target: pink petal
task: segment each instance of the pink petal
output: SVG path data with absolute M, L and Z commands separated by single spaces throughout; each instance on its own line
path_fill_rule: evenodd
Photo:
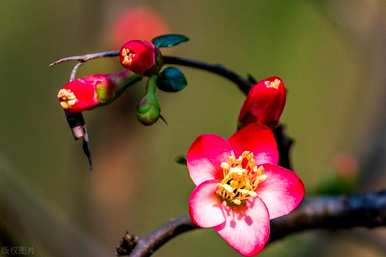
M 267 164 L 262 166 L 265 171 L 265 175 L 267 176 L 266 180 L 259 185 L 256 191 L 258 195 L 263 201 L 267 207 L 270 215 L 270 219 L 285 215 L 289 213 L 299 205 L 304 197 L 304 186 L 302 182 L 298 176 L 294 172 L 278 166 Z
M 231 136 L 229 140 L 237 158 L 242 152 L 249 150 L 255 154 L 255 159 L 257 164 L 264 164 L 266 163 L 277 164 L 279 156 L 275 139 L 271 129 L 265 128 L 258 125 L 253 123 L 236 132 L 235 134 Z
M 257 197 L 255 197 L 244 206 L 231 209 L 226 213 L 226 222 L 214 228 L 226 242 L 233 248 L 242 255 L 247 256 L 253 256 L 262 251 L 268 240 L 270 230 L 269 215 L 266 207 L 262 201 Z
M 221 162 L 226 161 L 228 156 L 232 153 L 232 149 L 228 141 L 216 135 L 202 135 L 197 138 L 190 147 L 187 154 L 187 164 L 190 176 L 195 184 L 198 185 L 207 180 L 220 178 L 222 175 L 220 166 Z
M 197 186 L 191 194 L 189 201 L 189 211 L 192 221 L 197 225 L 201 227 L 213 227 L 221 224 L 225 222 L 225 218 L 222 209 L 222 205 L 220 200 L 215 193 L 217 187 L 218 181 L 214 180 L 208 180 Z

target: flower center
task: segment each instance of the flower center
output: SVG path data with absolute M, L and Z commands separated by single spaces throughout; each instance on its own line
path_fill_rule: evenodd
M 69 89 L 61 89 L 58 93 L 57 97 L 58 97 L 60 105 L 61 105 L 63 109 L 68 109 L 72 107 L 76 102 L 77 99 L 76 98 L 75 94 Z
M 123 58 L 122 63 L 126 65 L 130 65 L 132 62 L 135 55 L 136 54 L 131 51 L 131 50 L 127 48 L 123 48 L 122 51 L 122 56 Z
M 278 88 L 280 84 L 280 80 L 278 79 L 273 80 L 275 81 L 265 81 L 265 84 L 267 88 L 271 88 L 278 89 Z
M 253 158 L 254 154 L 248 151 L 244 151 L 237 159 L 233 155 L 229 156 L 227 161 L 221 163 L 221 167 L 223 171 L 223 178 L 219 184 L 217 188 L 216 193 L 224 202 L 231 206 L 239 206 L 245 203 L 247 199 L 251 197 L 255 197 L 257 195 L 255 191 L 259 184 L 266 179 L 266 175 L 264 175 L 264 170 L 262 166 L 257 166 Z

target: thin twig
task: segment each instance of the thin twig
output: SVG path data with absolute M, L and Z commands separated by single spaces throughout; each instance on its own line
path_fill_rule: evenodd
M 80 67 L 84 62 L 80 62 L 75 65 L 74 66 L 71 72 L 70 79 L 70 81 L 72 81 L 76 79 L 76 75 L 78 70 Z
M 302 206 L 289 215 L 278 218 L 271 221 L 271 228 L 270 243 L 289 235 L 309 230 L 324 229 L 329 229 L 333 230 L 340 229 L 348 229 L 360 227 L 372 228 L 386 226 L 386 191 L 382 191 L 349 196 L 327 197 L 320 197 L 308 198 L 303 202 Z M 131 241 L 131 247 L 135 245 L 134 249 L 121 249 L 121 253 L 130 253 L 129 257 L 148 257 L 155 251 L 170 240 L 181 234 L 199 228 L 191 222 L 188 214 L 179 218 L 171 220 L 167 223 L 145 236 L 139 238 L 134 245 Z
M 72 61 L 81 62 L 86 62 L 95 59 L 109 57 L 115 57 L 119 55 L 119 51 L 113 50 L 115 51 L 108 51 L 93 53 L 76 56 L 65 57 L 55 61 L 50 64 L 49 66 L 53 66 L 64 62 Z

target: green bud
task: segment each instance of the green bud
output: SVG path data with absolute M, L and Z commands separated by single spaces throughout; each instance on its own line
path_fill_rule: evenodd
M 147 83 L 146 92 L 145 96 L 144 96 L 138 104 L 136 114 L 137 118 L 142 124 L 147 125 L 151 125 L 158 121 L 161 115 L 161 111 L 160 106 L 157 95 L 156 94 L 156 86 L 157 76 L 155 75 L 151 77 L 150 77 Z

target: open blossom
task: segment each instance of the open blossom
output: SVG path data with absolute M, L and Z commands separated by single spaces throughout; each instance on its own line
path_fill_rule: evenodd
M 128 71 L 124 71 L 116 74 L 96 74 L 83 77 L 72 81 L 65 84 L 63 88 L 59 90 L 57 97 L 62 108 L 68 111 L 75 112 L 79 112 L 95 108 L 100 105 L 105 104 L 114 99 L 119 90 L 123 88 L 127 81 Z
M 261 125 L 272 128 L 276 126 L 278 123 L 286 102 L 286 92 L 285 88 L 284 83 L 279 77 L 273 76 L 258 82 L 252 86 L 244 103 L 241 109 L 239 116 L 239 127 L 242 127 L 250 123 L 255 122 L 259 123 Z
M 277 146 L 271 130 L 253 123 L 237 132 L 227 140 L 215 135 L 201 135 L 192 144 L 187 154 L 187 162 L 189 173 L 196 187 L 191 194 L 189 201 L 189 210 L 192 221 L 200 227 L 213 228 L 233 248 L 244 256 L 252 256 L 262 251 L 269 238 L 270 228 L 270 220 L 289 213 L 300 204 L 304 196 L 304 187 L 302 182 L 293 171 L 277 166 L 278 160 Z
M 143 40 L 129 40 L 121 47 L 120 52 L 120 61 L 121 65 L 131 71 L 141 75 L 146 75 L 146 73 L 150 73 L 157 69 L 157 59 L 159 54 L 159 50 L 155 46 L 155 45 L 150 42 Z

